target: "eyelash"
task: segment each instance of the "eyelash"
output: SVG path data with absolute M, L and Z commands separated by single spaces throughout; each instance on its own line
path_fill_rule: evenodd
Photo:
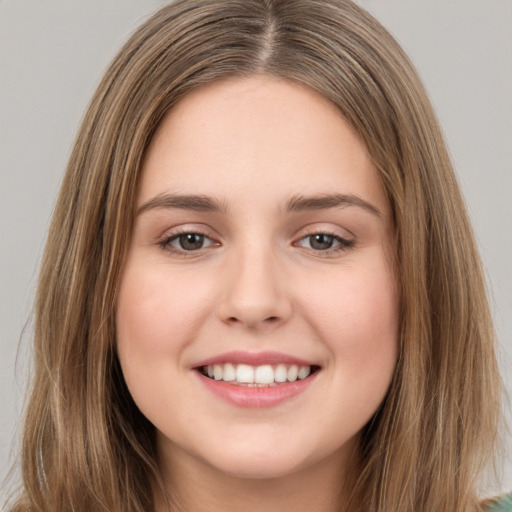
M 313 237 L 321 235 L 331 238 L 333 243 L 337 243 L 339 245 L 336 247 L 331 247 L 327 249 L 323 250 L 316 250 L 310 247 L 310 250 L 314 251 L 315 255 L 323 257 L 328 257 L 347 250 L 355 246 L 354 240 L 350 240 L 328 231 L 318 231 L 316 232 L 310 233 L 300 238 L 299 242 L 305 240 L 310 239 Z M 295 246 L 298 242 L 294 244 Z
M 170 236 L 166 237 L 157 244 L 165 251 L 169 253 L 184 257 L 189 257 L 194 256 L 200 251 L 205 248 L 204 247 L 194 250 L 179 249 L 171 245 L 172 242 L 178 239 L 183 236 L 188 235 L 194 235 L 198 236 L 211 240 L 209 236 L 203 232 L 199 230 L 181 230 L 174 233 Z M 214 242 L 209 245 L 220 245 Z
M 319 231 L 310 233 L 302 237 L 292 245 L 301 247 L 300 242 L 321 235 L 332 238 L 332 244 L 337 243 L 338 247 L 333 247 L 323 250 L 316 250 L 312 248 L 305 248 L 313 251 L 317 255 L 323 257 L 327 257 L 347 250 L 353 247 L 355 243 L 354 240 L 349 240 L 331 232 L 325 231 Z M 218 246 L 219 244 L 213 241 L 209 246 L 191 250 L 179 249 L 170 244 L 184 235 L 194 235 L 211 240 L 210 236 L 200 231 L 184 230 L 176 232 L 160 241 L 158 244 L 161 249 L 169 253 L 183 257 L 192 257 L 202 250 L 210 246 Z

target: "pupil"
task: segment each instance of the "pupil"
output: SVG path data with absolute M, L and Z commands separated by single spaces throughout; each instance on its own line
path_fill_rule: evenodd
M 321 250 L 325 250 L 331 248 L 333 243 L 333 236 L 329 235 L 322 234 L 312 235 L 310 242 L 313 249 Z
M 188 250 L 196 250 L 201 248 L 203 244 L 204 239 L 203 235 L 188 233 L 190 234 L 181 235 L 179 239 L 180 244 L 183 249 Z

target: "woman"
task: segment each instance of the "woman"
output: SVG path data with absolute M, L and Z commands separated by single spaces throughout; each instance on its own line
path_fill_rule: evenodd
M 455 511 L 482 510 L 475 491 L 478 474 L 491 459 L 498 420 L 500 386 L 494 352 L 494 341 L 480 264 L 464 207 L 434 115 L 412 66 L 391 36 L 364 11 L 347 1 L 205 1 L 178 1 L 162 9 L 133 35 L 111 66 L 95 94 L 75 144 L 52 223 L 42 268 L 36 310 L 36 369 L 26 421 L 23 453 L 24 493 L 13 510 L 288 510 Z

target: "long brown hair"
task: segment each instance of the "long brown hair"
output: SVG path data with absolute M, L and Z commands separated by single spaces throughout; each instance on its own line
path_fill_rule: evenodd
M 361 443 L 361 472 L 355 484 L 353 509 L 371 512 L 422 511 L 453 512 L 479 509 L 475 493 L 476 478 L 491 456 L 498 421 L 500 385 L 494 351 L 494 338 L 479 258 L 465 209 L 435 116 L 416 73 L 400 47 L 382 26 L 366 12 L 349 0 L 178 0 L 160 10 L 137 30 L 114 60 L 95 93 L 78 134 L 53 217 L 40 276 L 35 313 L 35 371 L 25 423 L 22 460 L 23 492 L 13 510 L 134 512 L 152 510 L 151 480 L 158 479 L 153 427 L 136 408 L 124 383 L 115 351 L 115 316 L 116 294 L 132 228 L 134 201 L 144 151 L 164 115 L 189 91 L 217 80 L 263 73 L 301 82 L 333 102 L 364 140 L 391 202 L 397 234 L 396 253 L 402 300 L 400 354 L 389 393 L 380 410 L 364 430 Z

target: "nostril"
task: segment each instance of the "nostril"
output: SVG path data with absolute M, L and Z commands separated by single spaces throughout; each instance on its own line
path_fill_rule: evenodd
M 279 320 L 279 317 L 275 316 L 271 316 L 267 318 L 263 321 L 269 322 L 273 322 L 273 323 Z M 228 322 L 238 322 L 240 321 L 239 318 L 232 316 L 228 318 Z

